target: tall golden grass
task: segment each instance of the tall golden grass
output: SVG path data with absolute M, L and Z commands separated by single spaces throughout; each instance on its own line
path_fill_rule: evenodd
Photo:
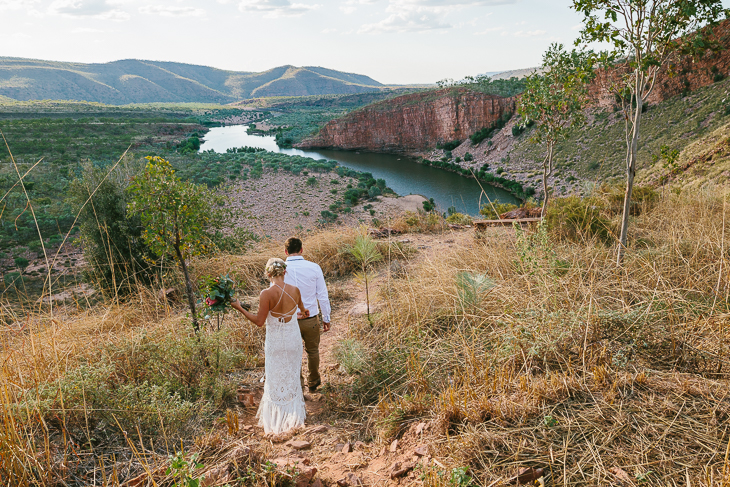
M 575 243 L 536 233 L 501 229 L 409 266 L 406 274 L 381 288 L 384 310 L 373 328 L 367 325 L 351 330 L 351 337 L 374 356 L 350 392 L 349 400 L 356 404 L 368 400 L 377 407 L 366 418 L 374 432 L 388 439 L 401 435 L 413 421 L 433 419 L 441 434 L 436 448 L 454 467 L 468 465 L 480 485 L 500 485 L 523 467 L 544 467 L 550 485 L 618 485 L 622 471 L 637 485 L 730 485 L 730 432 L 727 426 L 730 419 L 730 254 L 728 250 L 730 207 L 726 194 L 709 190 L 678 195 L 666 190 L 652 209 L 635 218 L 631 249 L 622 268 L 614 264 L 614 249 L 588 237 Z M 466 290 L 464 275 L 479 285 Z
M 436 427 L 435 452 L 452 467 L 468 466 L 478 485 L 498 485 L 526 465 L 547 469 L 550 485 L 605 485 L 617 482 L 617 470 L 626 472 L 636 485 L 730 485 L 729 430 L 730 275 L 728 245 L 730 208 L 726 195 L 711 190 L 677 194 L 667 191 L 632 223 L 633 238 L 623 266 L 615 267 L 613 249 L 589 236 L 569 242 L 541 230 L 497 229 L 477 239 L 462 235 L 447 252 L 416 255 L 392 239 L 379 244 L 387 266 L 393 258 L 408 261 L 395 272 L 381 272 L 380 310 L 372 325 L 352 326 L 347 346 L 358 346 L 359 374 L 352 384 L 334 385 L 327 399 L 349 414 L 359 411 L 372 433 L 388 439 L 403 433 L 414 420 L 431 420 Z M 5 305 L 0 311 L 11 325 L 3 331 L 0 355 L 0 485 L 119 485 L 143 471 L 155 469 L 177 450 L 181 438 L 187 450 L 194 444 L 213 461 L 236 446 L 235 441 L 202 434 L 210 424 L 194 416 L 189 427 L 170 434 L 169 411 L 144 409 L 139 415 L 160 415 L 158 433 L 123 428 L 123 412 L 106 411 L 102 418 L 119 418 L 119 422 L 99 426 L 98 413 L 76 399 L 71 407 L 63 381 L 85 367 L 108 366 L 119 378 L 137 376 L 148 346 L 169 343 L 184 344 L 192 332 L 182 304 L 166 300 L 155 290 L 142 289 L 126 301 L 112 300 L 89 308 L 40 308 L 22 313 Z M 263 242 L 245 254 L 200 258 L 191 264 L 195 276 L 230 273 L 250 300 L 265 286 L 261 271 L 268 257 L 283 256 L 282 242 Z M 305 237 L 305 255 L 321 265 L 326 275 L 346 283 L 355 266 L 345 251 L 362 229 L 339 228 Z M 232 381 L 259 361 L 263 335 L 237 316 L 229 316 L 223 349 L 232 354 L 246 352 L 229 372 Z M 405 231 L 444 230 L 439 218 L 409 215 L 397 222 Z M 218 395 L 190 402 L 204 409 L 206 400 L 218 413 L 227 405 L 224 397 Z M 105 429 L 110 437 L 101 446 L 89 437 Z M 426 483 L 439 484 L 445 477 L 426 475 Z M 57 394 L 49 401 L 48 388 L 57 387 Z M 209 328 L 203 341 L 217 337 Z

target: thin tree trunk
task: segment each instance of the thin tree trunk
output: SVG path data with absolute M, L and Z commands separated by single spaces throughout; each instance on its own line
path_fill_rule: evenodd
M 192 285 L 186 263 L 181 253 L 178 242 L 174 246 L 178 260 L 182 269 L 186 284 L 186 292 L 191 313 L 193 327 L 196 334 L 200 332 L 196 313 L 195 298 Z
M 644 83 L 644 77 L 637 73 L 635 93 L 636 105 L 629 149 L 627 152 L 627 181 L 624 199 L 623 210 L 619 243 L 617 251 L 617 265 L 621 265 L 627 244 L 627 237 L 633 187 L 636 169 L 636 161 L 637 155 L 643 104 L 642 90 Z
M 543 163 L 543 178 L 544 199 L 541 211 L 541 217 L 545 218 L 549 198 L 548 177 L 552 174 L 553 146 L 553 142 L 548 142 L 548 152 L 545 159 Z

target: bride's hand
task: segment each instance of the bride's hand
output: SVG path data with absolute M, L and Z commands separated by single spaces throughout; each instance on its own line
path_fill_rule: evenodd
M 298 319 L 305 319 L 309 317 L 309 311 L 306 309 L 301 312 L 297 314 Z

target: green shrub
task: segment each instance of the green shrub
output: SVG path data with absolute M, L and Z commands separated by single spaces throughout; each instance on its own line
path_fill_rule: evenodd
M 583 198 L 575 196 L 560 198 L 555 198 L 547 209 L 546 219 L 550 233 L 559 238 L 572 241 L 580 241 L 594 238 L 605 243 L 611 242 L 613 233 L 611 222 L 602 215 L 602 208 L 599 201 L 594 198 Z
M 310 186 L 315 186 L 317 183 L 317 178 L 315 177 L 309 177 L 306 182 L 307 185 Z
M 473 157 L 471 153 L 470 152 L 466 152 L 464 156 L 464 160 L 465 162 L 469 162 L 473 160 Z
M 499 219 L 501 214 L 518 208 L 518 206 L 514 204 L 510 203 L 502 203 L 498 200 L 494 200 L 491 205 L 488 203 L 483 205 L 479 212 L 487 219 Z
M 446 222 L 449 223 L 463 225 L 471 225 L 473 222 L 472 218 L 468 215 L 463 214 L 454 212 L 449 215 L 446 219 Z
M 639 216 L 640 214 L 653 208 L 659 199 L 659 194 L 651 186 L 634 186 L 632 193 L 632 197 L 630 205 L 630 215 L 635 216 Z M 615 216 L 623 214 L 623 207 L 625 192 L 625 188 L 621 185 L 602 185 L 598 191 L 598 195 L 606 201 L 608 213 Z

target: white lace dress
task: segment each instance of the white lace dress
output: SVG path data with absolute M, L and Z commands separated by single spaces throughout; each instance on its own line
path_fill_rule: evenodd
M 263 426 L 265 433 L 272 433 L 277 434 L 299 426 L 303 425 L 306 415 L 305 405 L 300 380 L 300 376 L 303 346 L 295 311 L 292 317 L 287 316 L 280 318 L 274 317 L 269 313 L 266 323 L 265 356 L 265 370 L 266 378 L 263 395 L 258 411 L 259 426 Z

